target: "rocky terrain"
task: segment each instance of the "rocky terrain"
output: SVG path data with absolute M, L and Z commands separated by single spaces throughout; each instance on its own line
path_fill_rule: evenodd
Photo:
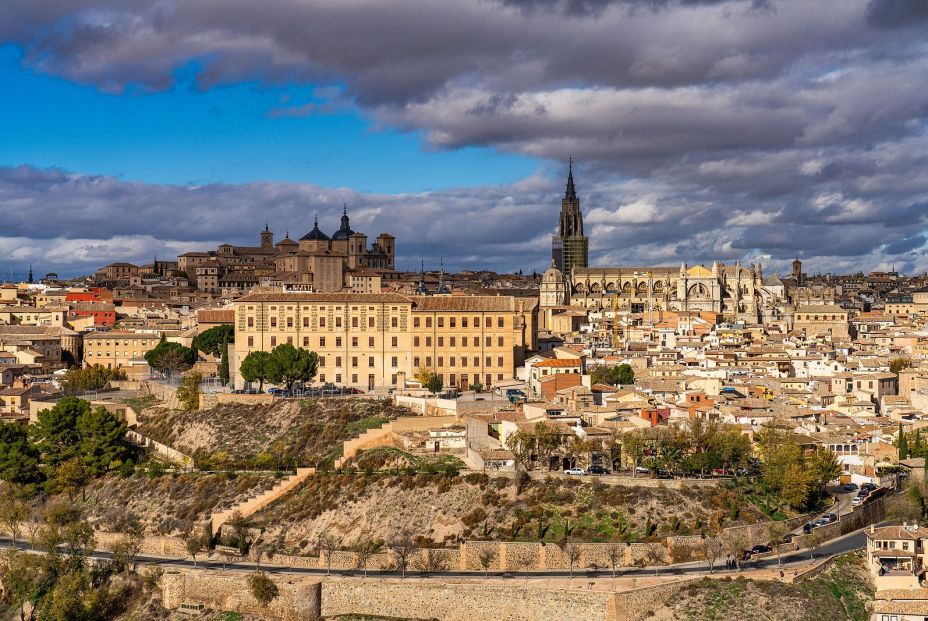
M 867 621 L 869 617 L 866 606 L 873 597 L 873 585 L 860 557 L 855 554 L 838 558 L 832 569 L 809 581 L 793 585 L 774 581 L 752 580 L 742 578 L 721 580 L 707 579 L 694 582 L 682 590 L 673 600 L 654 610 L 653 621 L 741 621 L 745 618 L 774 621 L 811 621 L 830 620 Z
M 334 534 L 347 544 L 361 537 L 386 538 L 402 530 L 435 544 L 454 543 L 458 538 L 545 541 L 555 542 L 567 535 L 587 541 L 642 541 L 674 534 L 693 534 L 715 526 L 751 523 L 766 519 L 751 506 L 741 507 L 736 496 L 729 490 L 696 488 L 679 491 L 663 488 L 609 486 L 587 481 L 555 479 L 539 481 L 472 474 L 456 476 L 440 463 L 421 463 L 395 449 L 374 449 L 353 460 L 358 472 L 318 473 L 288 496 L 253 516 L 254 523 L 266 529 L 266 538 L 276 540 L 280 551 L 307 552 L 321 533 Z
M 141 471 L 127 478 L 115 473 L 95 480 L 88 485 L 84 494 L 75 498 L 75 502 L 83 509 L 85 517 L 98 529 L 114 530 L 130 516 L 137 516 L 149 534 L 182 535 L 195 524 L 204 521 L 213 513 L 232 506 L 236 503 L 275 484 L 276 476 L 264 474 L 242 474 L 234 475 L 207 473 L 169 473 L 152 477 Z
M 245 461 L 268 467 L 297 464 L 313 466 L 332 461 L 340 455 L 341 443 L 372 427 L 378 427 L 394 417 L 413 415 L 409 410 L 394 405 L 388 400 L 350 399 L 306 399 L 298 401 L 283 401 L 265 405 L 223 404 L 208 410 L 187 412 L 169 409 L 158 405 L 146 408 L 139 415 L 138 432 L 193 456 L 200 462 L 238 463 Z

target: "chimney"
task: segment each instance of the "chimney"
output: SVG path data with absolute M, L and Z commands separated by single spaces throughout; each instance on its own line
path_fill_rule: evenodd
M 873 533 L 875 532 L 875 524 L 871 524 L 870 527 L 870 532 Z

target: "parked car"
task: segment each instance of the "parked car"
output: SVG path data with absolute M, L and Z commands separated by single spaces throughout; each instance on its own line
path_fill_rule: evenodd
M 857 485 L 853 483 L 848 483 L 843 486 L 844 491 L 854 491 L 858 489 Z
M 871 482 L 868 482 L 861 486 L 862 488 L 867 490 L 871 492 L 876 490 L 878 487 L 877 485 Z
M 600 465 L 594 465 L 589 468 L 589 474 L 602 475 L 609 474 L 608 470 L 604 467 Z
M 803 531 L 805 534 L 809 534 L 816 527 L 815 523 L 810 521 L 803 525 Z
M 766 553 L 772 551 L 772 546 L 763 544 L 758 544 L 750 549 L 751 554 L 759 554 Z
M 826 524 L 827 523 L 833 523 L 837 521 L 839 517 L 835 514 L 831 513 L 823 515 L 823 519 L 827 520 Z
M 572 468 L 568 469 L 565 469 L 564 472 L 565 475 L 572 475 L 583 476 L 587 473 L 581 468 Z
M 852 500 L 852 506 L 858 506 L 863 503 L 864 498 L 860 496 L 855 496 Z
M 635 468 L 635 474 L 637 474 L 642 475 L 640 474 L 646 475 L 650 474 L 650 470 L 648 468 L 639 466 Z

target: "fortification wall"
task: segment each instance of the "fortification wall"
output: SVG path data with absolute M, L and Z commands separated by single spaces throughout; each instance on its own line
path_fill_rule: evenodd
M 268 606 L 263 606 L 252 596 L 247 580 L 249 574 L 234 572 L 221 572 L 205 570 L 167 571 L 162 577 L 163 604 L 166 609 L 175 610 L 183 603 L 198 603 L 215 610 L 240 612 L 264 619 L 278 619 L 284 621 L 314 621 L 320 618 L 321 585 L 318 578 L 292 576 L 272 577 L 280 593 Z
M 617 621 L 614 612 L 614 594 L 584 590 L 559 590 L 527 587 L 522 583 L 508 585 L 469 583 L 438 583 L 417 581 L 389 580 L 377 581 L 352 580 L 348 581 L 325 581 L 322 586 L 322 615 L 327 616 L 350 614 L 370 615 L 405 618 L 436 619 L 443 621 L 471 621 L 482 618 L 491 618 L 495 621 L 547 621 L 554 618 L 560 621 Z

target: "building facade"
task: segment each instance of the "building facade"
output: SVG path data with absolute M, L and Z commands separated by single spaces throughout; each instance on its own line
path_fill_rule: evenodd
M 537 329 L 536 300 L 503 296 L 459 296 L 409 297 L 396 294 L 310 293 L 263 293 L 246 296 L 234 302 L 236 335 L 232 365 L 234 385 L 241 388 L 245 383 L 238 370 L 243 359 L 252 351 L 269 351 L 278 345 L 286 343 L 316 352 L 320 359 L 316 383 L 330 383 L 364 389 L 396 387 L 402 377 L 410 378 L 422 369 L 438 372 L 446 386 L 466 387 L 477 382 L 487 385 L 512 377 L 524 359 L 526 351 L 534 346 Z

